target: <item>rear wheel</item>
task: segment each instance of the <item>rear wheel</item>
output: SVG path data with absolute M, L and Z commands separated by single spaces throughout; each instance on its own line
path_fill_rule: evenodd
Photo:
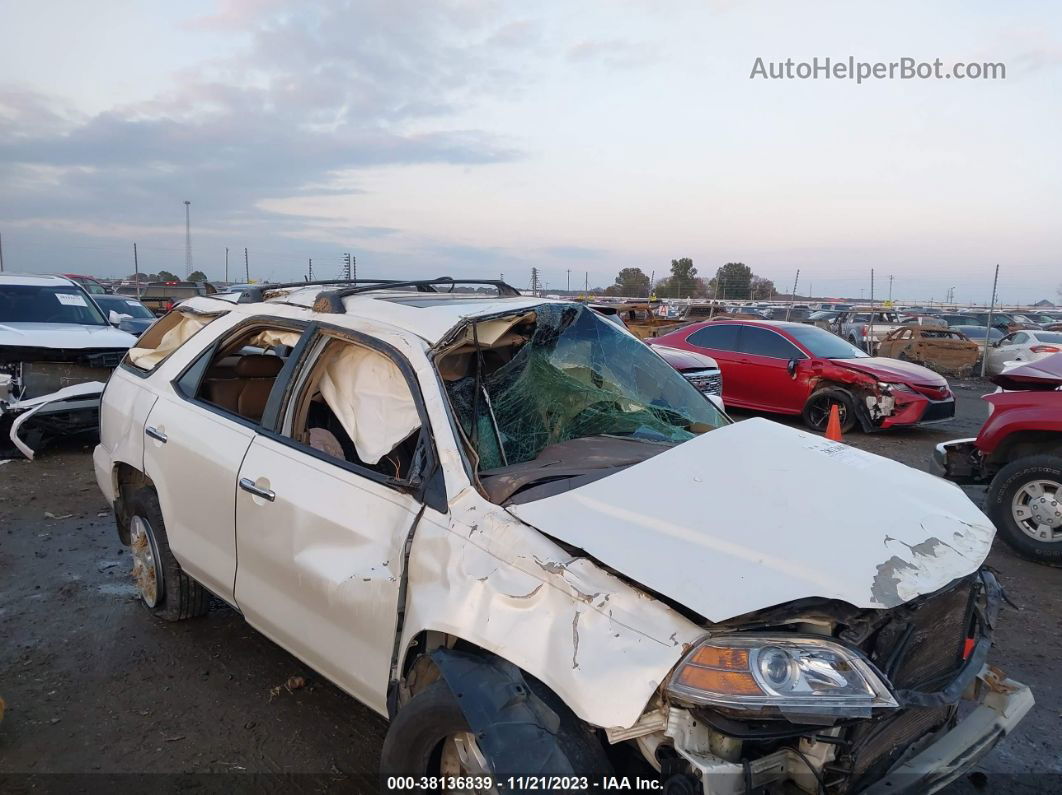
M 1062 457 L 1051 455 L 1037 455 L 1016 460 L 1002 468 L 995 476 L 988 490 L 986 508 L 1003 540 L 1019 555 L 1038 562 L 1062 566 Z
M 802 412 L 803 421 L 808 428 L 817 432 L 824 432 L 827 427 L 832 406 L 837 404 L 841 428 L 842 432 L 847 433 L 855 427 L 856 420 L 854 399 L 850 393 L 842 389 L 829 387 L 821 389 L 813 393 L 806 402 Z
M 209 610 L 209 592 L 186 574 L 170 551 L 160 507 L 155 492 L 148 487 L 135 492 L 130 505 L 130 547 L 133 564 L 132 576 L 140 598 L 152 613 L 165 620 L 176 621 L 203 615 Z

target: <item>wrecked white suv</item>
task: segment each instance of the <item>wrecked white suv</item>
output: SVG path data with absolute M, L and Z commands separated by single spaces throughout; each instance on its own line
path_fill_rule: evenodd
M 105 382 L 136 338 L 113 327 L 82 287 L 71 279 L 57 276 L 0 273 L 0 450 L 9 442 L 30 459 L 45 439 L 95 431 L 98 425 L 99 398 Z
M 193 297 L 148 331 L 110 379 L 102 403 L 101 441 L 94 456 L 99 485 L 115 509 L 120 536 L 132 548 L 133 576 L 146 606 L 171 621 L 205 613 L 210 591 L 243 613 L 250 624 L 391 721 L 380 764 L 384 787 L 493 791 L 601 789 L 602 776 L 638 776 L 672 792 L 736 793 L 797 787 L 808 792 L 933 791 L 963 773 L 1018 723 L 1033 703 L 1029 689 L 985 664 L 1001 594 L 993 574 L 981 568 L 995 531 L 958 487 L 906 466 L 761 419 L 732 424 L 683 377 L 637 340 L 582 305 L 523 296 L 499 281 L 497 297 L 455 292 L 453 279 L 283 286 L 248 291 L 237 303 Z M 871 512 L 886 484 L 892 497 L 886 512 Z

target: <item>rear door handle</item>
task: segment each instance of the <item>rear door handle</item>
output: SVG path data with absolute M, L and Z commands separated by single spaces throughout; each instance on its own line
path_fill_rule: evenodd
M 239 483 L 239 487 L 253 495 L 260 497 L 270 502 L 275 501 L 275 492 L 269 489 L 261 488 L 255 485 L 254 481 L 247 478 L 240 478 Z
M 166 443 L 168 439 L 167 435 L 153 426 L 147 426 L 145 429 L 145 434 L 150 437 L 162 443 Z

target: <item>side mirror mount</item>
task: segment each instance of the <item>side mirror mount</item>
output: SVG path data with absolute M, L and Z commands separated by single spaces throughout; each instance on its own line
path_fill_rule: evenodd
M 716 409 L 725 414 L 726 410 L 725 405 L 721 396 L 713 394 L 706 395 L 706 396 Z
M 787 363 L 787 371 L 791 377 L 795 376 L 798 363 L 798 360 L 795 358 L 790 358 Z
M 114 310 L 109 310 L 108 320 L 111 325 L 117 327 L 120 323 L 123 317 L 118 312 Z

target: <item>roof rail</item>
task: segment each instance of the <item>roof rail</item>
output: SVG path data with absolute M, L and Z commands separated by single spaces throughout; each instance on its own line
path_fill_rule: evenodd
M 486 285 L 495 287 L 500 297 L 520 297 L 518 290 L 502 280 L 482 279 L 456 279 L 445 276 L 431 279 L 426 279 L 403 281 L 379 281 L 361 286 L 356 283 L 350 286 L 328 291 L 322 291 L 317 297 L 313 306 L 314 311 L 328 313 L 341 314 L 346 311 L 342 301 L 346 297 L 383 288 L 413 287 L 420 292 L 438 293 L 437 286 L 449 285 L 451 293 L 456 285 Z
M 396 282 L 398 280 L 372 279 L 338 279 L 274 283 L 265 283 L 253 286 L 242 291 L 238 303 L 255 303 L 263 301 L 265 293 L 273 290 L 297 287 L 370 284 L 375 285 L 385 285 Z

